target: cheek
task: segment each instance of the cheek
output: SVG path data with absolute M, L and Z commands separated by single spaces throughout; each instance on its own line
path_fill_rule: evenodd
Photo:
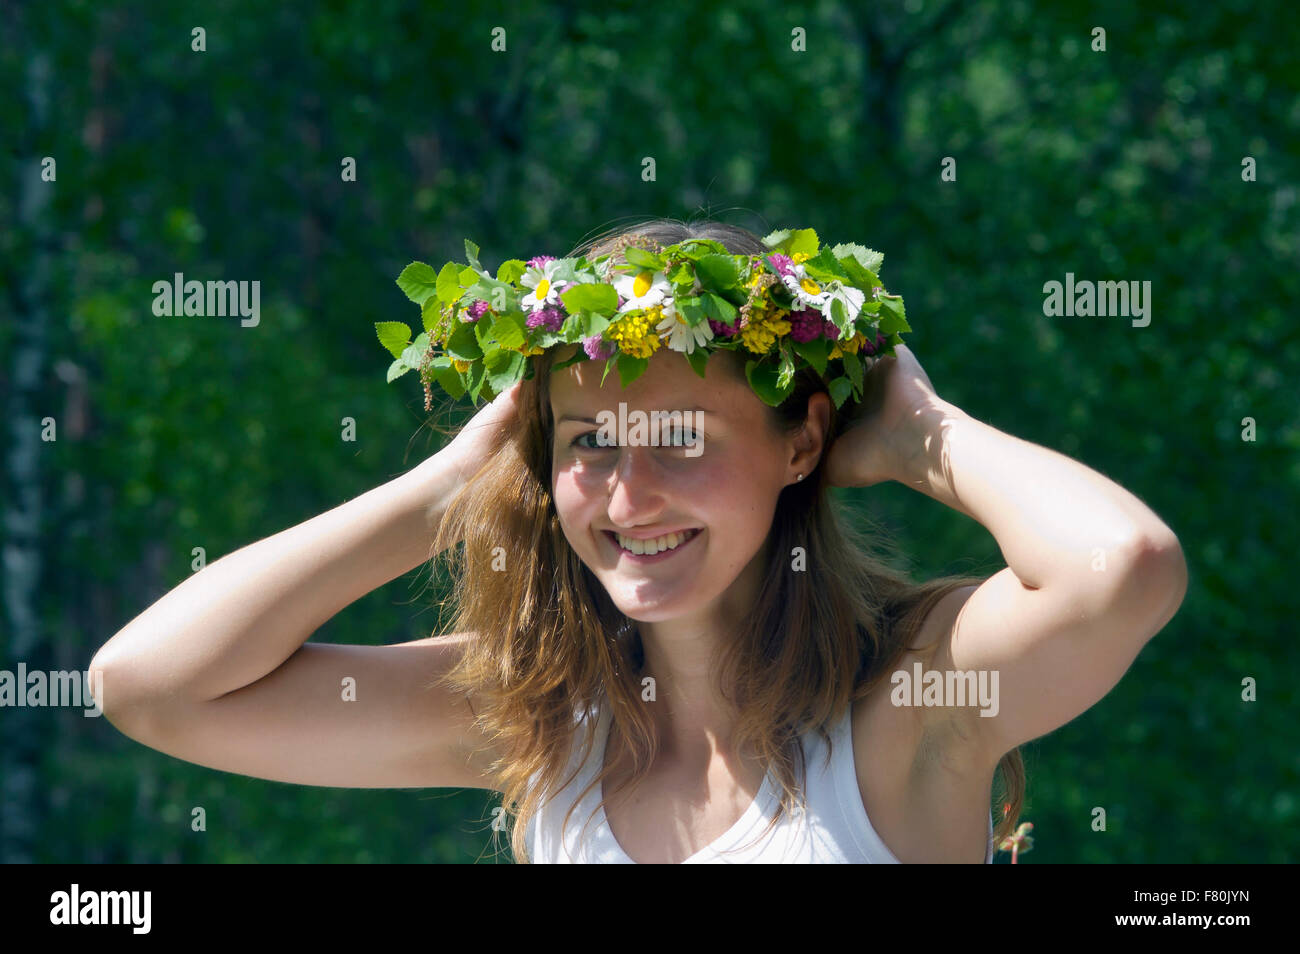
M 575 529 L 594 520 L 604 500 L 603 486 L 597 484 L 589 470 L 584 474 L 580 466 L 570 464 L 557 467 L 553 474 L 551 491 L 558 519 L 571 538 Z

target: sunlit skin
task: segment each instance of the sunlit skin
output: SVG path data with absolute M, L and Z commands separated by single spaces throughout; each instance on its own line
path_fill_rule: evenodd
M 710 357 L 705 379 L 698 376 L 681 353 L 662 348 L 651 358 L 644 375 L 623 389 L 614 368 L 600 386 L 604 361 L 582 361 L 553 373 L 550 382 L 553 434 L 552 490 L 559 520 L 571 546 L 626 616 L 638 623 L 646 658 L 646 674 L 655 677 L 658 704 L 650 708 L 659 728 L 660 757 L 696 767 L 727 747 L 731 721 L 712 683 L 715 651 L 756 597 L 763 570 L 765 546 L 781 489 L 812 472 L 822 451 L 829 420 L 829 396 L 815 394 L 803 429 L 789 436 L 777 433 L 768 409 L 749 387 L 739 359 L 721 352 Z M 703 451 L 691 457 L 682 446 L 601 446 L 595 423 L 562 419 L 570 416 L 595 420 L 602 409 L 617 413 L 619 402 L 646 413 L 705 408 L 694 416 Z M 614 530 L 643 538 L 686 526 L 704 531 L 664 561 L 637 565 L 604 531 Z

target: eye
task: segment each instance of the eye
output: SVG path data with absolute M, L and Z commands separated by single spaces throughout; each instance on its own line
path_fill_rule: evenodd
M 616 445 L 604 443 L 598 443 L 593 446 L 581 442 L 590 437 L 599 442 L 600 438 L 599 431 L 590 431 L 580 434 L 571 441 L 571 446 L 587 450 L 599 450 L 606 449 Z
M 674 426 L 673 432 L 676 437 L 668 443 L 668 446 L 683 446 L 696 444 L 703 438 L 696 431 Z M 689 437 L 683 436 L 689 434 Z
M 680 447 L 691 445 L 696 445 L 703 440 L 703 435 L 694 430 L 678 427 L 673 427 L 671 436 L 664 440 L 661 446 Z M 616 442 L 600 443 L 600 431 L 588 431 L 576 436 L 571 442 L 571 446 L 581 449 L 594 451 L 617 447 Z M 583 443 L 588 437 L 598 442 L 594 444 Z

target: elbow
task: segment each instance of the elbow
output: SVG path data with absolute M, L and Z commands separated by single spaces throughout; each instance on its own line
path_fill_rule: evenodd
M 93 700 L 105 720 L 129 737 L 139 739 L 153 723 L 152 709 L 142 688 L 143 679 L 140 669 L 116 657 L 110 643 L 101 648 L 89 662 L 88 682 Z
M 1151 585 L 1164 592 L 1175 610 L 1182 602 L 1188 590 L 1189 574 L 1186 559 L 1180 543 L 1171 530 L 1164 528 L 1164 532 L 1143 538 L 1138 550 L 1141 568 Z
M 1164 628 L 1181 607 L 1188 589 L 1189 572 L 1182 548 L 1172 531 L 1140 536 L 1131 546 L 1122 583 L 1115 596 L 1118 612 L 1149 640 Z
M 87 684 L 94 703 L 105 721 L 124 732 L 121 720 L 121 702 L 116 691 L 120 667 L 110 664 L 111 653 L 106 653 L 102 647 L 89 662 Z

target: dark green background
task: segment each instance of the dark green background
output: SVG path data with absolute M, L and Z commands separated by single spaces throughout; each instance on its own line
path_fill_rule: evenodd
M 189 575 L 192 546 L 214 558 L 310 518 L 401 473 L 438 449 L 414 375 L 387 386 L 373 321 L 419 319 L 393 280 L 407 262 L 461 259 L 466 236 L 481 246 L 484 264 L 567 251 L 586 236 L 637 217 L 712 215 L 752 228 L 815 227 L 826 242 L 856 241 L 885 251 L 882 279 L 907 301 L 911 346 L 942 396 L 995 427 L 1080 460 L 1137 494 L 1178 533 L 1191 573 L 1186 602 L 1109 696 L 1071 724 L 1024 748 L 1036 845 L 1023 862 L 1294 861 L 1300 855 L 1296 692 L 1298 368 L 1300 43 L 1292 3 L 1058 3 L 661 3 L 645 5 L 438 4 L 376 0 L 359 5 L 3 3 L 0 230 L 0 372 L 5 404 L 6 579 L 0 668 L 84 669 L 101 643 Z M 341 790 L 270 783 L 195 767 L 139 745 L 78 710 L 0 710 L 0 861 L 493 861 L 482 793 Z M 1003 567 L 994 539 L 977 523 L 895 483 L 850 494 L 896 533 L 917 578 Z M 422 637 L 437 624 L 422 570 L 358 600 L 312 638 L 378 644 Z M 154 317 L 151 284 L 180 270 L 187 278 L 261 280 L 262 323 L 242 329 L 236 319 Z M 1044 281 L 1076 279 L 1151 281 L 1152 319 L 1044 317 Z M 29 430 L 45 415 L 57 419 L 58 441 L 32 444 Z M 56 157 L 58 181 L 40 183 L 36 162 Z M 207 808 L 208 831 L 189 831 L 193 805 Z M 358 181 L 340 181 L 342 157 L 356 157 Z M 1258 702 L 1241 701 L 1242 678 L 1258 680 Z M 957 181 L 940 181 L 942 157 L 957 159 Z M 23 386 L 19 365 L 35 360 L 37 386 Z M 1108 831 L 1091 830 L 1092 807 L 1107 809 Z M 341 418 L 356 418 L 357 441 L 341 441 Z M 206 53 L 190 50 L 194 26 L 206 28 Z M 506 52 L 490 50 L 493 27 L 506 29 Z M 1106 28 L 1106 52 L 1091 50 L 1093 27 Z M 1257 181 L 1242 181 L 1244 156 L 1257 160 Z M 806 30 L 806 52 L 791 51 L 792 29 Z M 655 157 L 657 181 L 642 181 L 645 156 Z M 1244 417 L 1256 421 L 1256 441 L 1242 441 Z

